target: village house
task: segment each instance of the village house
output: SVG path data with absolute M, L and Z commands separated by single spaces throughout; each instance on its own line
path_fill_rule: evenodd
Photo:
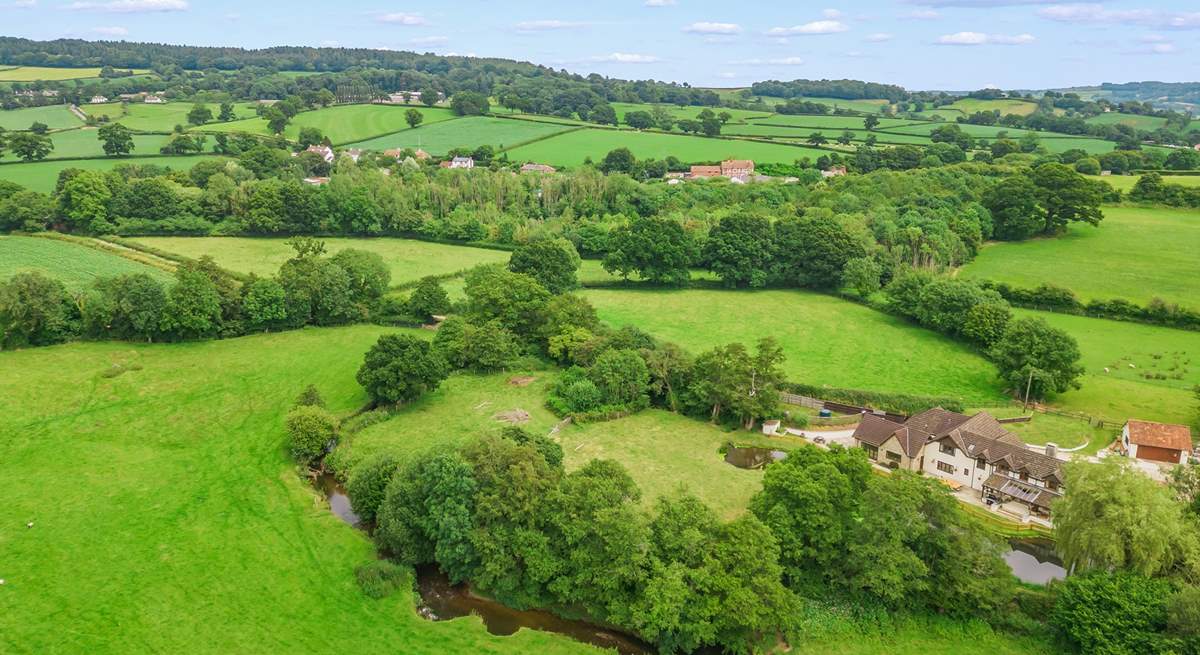
M 522 173 L 542 173 L 546 174 L 555 173 L 556 169 L 553 167 L 548 165 L 535 163 L 527 163 L 521 166 L 520 171 Z
M 847 170 L 846 166 L 834 166 L 821 172 L 822 178 L 828 178 L 844 176 L 847 174 Z
M 690 179 L 703 178 L 720 177 L 722 174 L 720 166 L 704 165 L 694 165 L 690 167 Z
M 476 166 L 472 157 L 454 157 L 453 159 L 441 162 L 440 166 L 444 168 L 459 169 L 472 169 Z
M 164 97 L 160 95 L 156 94 L 147 95 L 144 99 L 144 103 L 151 104 L 164 104 L 166 101 Z
M 856 445 L 864 449 L 872 461 L 889 468 L 911 470 L 942 479 L 957 489 L 966 488 L 978 491 L 981 499 L 1005 503 L 1016 502 L 1035 515 L 1048 516 L 1051 503 L 1062 495 L 1063 474 L 1060 460 L 1053 456 L 1032 450 L 1017 436 L 1010 433 L 990 414 L 982 412 L 969 416 L 935 407 L 899 423 L 880 416 L 864 414 L 853 438 Z
M 1128 457 L 1143 460 L 1169 464 L 1186 464 L 1192 450 L 1191 430 L 1188 426 L 1130 419 L 1122 428 L 1120 450 Z
M 353 161 L 357 163 L 361 157 L 364 151 L 362 149 L 353 148 L 343 151 L 342 155 L 348 157 Z
M 316 153 L 322 157 L 326 163 L 332 163 L 335 158 L 335 153 L 329 146 L 319 145 L 311 145 L 304 151 L 307 152 Z
M 754 174 L 755 163 L 750 160 L 726 160 L 721 162 L 720 167 L 721 175 L 729 178 L 740 177 L 748 177 Z
M 96 95 L 91 97 L 89 101 L 90 104 L 101 104 L 108 103 L 109 99 L 105 96 L 101 95 Z

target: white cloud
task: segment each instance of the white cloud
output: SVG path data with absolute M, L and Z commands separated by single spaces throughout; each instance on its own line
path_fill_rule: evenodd
M 128 28 L 117 26 L 103 26 L 101 27 L 96 27 L 91 29 L 91 32 L 99 35 L 113 37 L 124 36 L 128 34 Z
M 880 32 L 876 33 L 868 34 L 865 38 L 866 41 L 876 43 L 888 42 L 894 38 L 892 34 Z
M 741 26 L 735 23 L 707 22 L 695 22 L 684 28 L 683 32 L 699 34 L 709 34 L 732 35 L 740 33 L 742 30 Z
M 832 8 L 828 8 L 823 10 L 822 14 L 825 18 L 834 20 L 842 18 L 846 15 L 843 12 L 837 9 Z
M 677 4 L 676 0 L 645 0 L 644 5 L 648 7 L 660 7 L 673 6 Z
M 931 9 L 915 9 L 901 16 L 902 19 L 917 20 L 936 20 L 941 18 L 941 14 L 935 10 Z
M 1074 3 L 1049 6 L 1038 10 L 1037 14 L 1045 19 L 1068 23 L 1099 24 L 1111 24 L 1134 23 L 1165 29 L 1200 29 L 1200 12 L 1167 12 L 1151 9 L 1109 9 L 1097 3 Z
M 549 20 L 542 20 L 522 21 L 515 24 L 515 29 L 520 32 L 529 32 L 574 29 L 585 27 L 587 23 L 548 19 Z
M 425 36 L 411 39 L 409 43 L 413 45 L 434 45 L 443 44 L 449 41 L 449 38 L 445 36 Z
M 1035 37 L 1029 34 L 1010 35 L 996 34 L 989 34 L 978 32 L 964 31 L 956 33 L 945 35 L 938 38 L 935 43 L 939 45 L 962 46 L 1001 45 L 1025 45 L 1035 41 Z
M 427 20 L 422 15 L 413 13 L 403 12 L 392 12 L 378 15 L 376 19 L 378 22 L 405 26 L 418 26 L 427 24 Z
M 82 11 L 99 11 L 115 13 L 134 13 L 183 11 L 188 9 L 190 4 L 185 0 L 114 0 L 105 2 L 78 1 L 64 7 L 69 10 Z
M 662 60 L 659 57 L 651 55 L 631 53 L 614 52 L 604 55 L 593 57 L 591 61 L 602 62 L 633 64 L 641 64 L 654 63 Z
M 759 66 L 767 66 L 771 65 L 778 66 L 794 66 L 803 65 L 804 61 L 799 57 L 791 56 L 793 57 L 775 58 L 764 59 L 758 58 L 734 61 L 728 62 L 732 65 Z
M 766 34 L 771 37 L 784 37 L 798 35 L 810 35 L 831 34 L 844 32 L 849 29 L 844 23 L 834 20 L 820 20 L 790 27 L 777 27 L 769 29 Z

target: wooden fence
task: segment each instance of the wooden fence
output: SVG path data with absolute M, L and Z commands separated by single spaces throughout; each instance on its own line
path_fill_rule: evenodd
M 882 415 L 889 420 L 902 423 L 908 419 L 906 415 L 889 412 L 884 412 L 870 408 L 834 402 L 806 396 L 783 392 L 781 396 L 781 401 L 786 404 L 794 405 L 819 410 L 825 409 L 835 413 L 847 415 L 859 415 L 863 413 Z

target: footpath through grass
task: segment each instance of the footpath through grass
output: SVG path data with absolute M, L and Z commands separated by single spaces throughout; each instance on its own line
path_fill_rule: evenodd
M 307 383 L 317 384 L 333 411 L 347 413 L 366 401 L 353 376 L 366 350 L 385 329 L 363 326 L 337 329 L 315 329 L 203 343 L 164 345 L 91 343 L 0 353 L 0 370 L 21 372 L 0 377 L 0 447 L 7 493 L 0 514 L 0 653 L 296 653 L 300 652 L 411 653 L 594 653 L 598 651 L 552 634 L 523 630 L 510 637 L 489 636 L 477 618 L 434 623 L 417 616 L 409 592 L 374 602 L 361 593 L 354 579 L 354 567 L 376 556 L 367 536 L 341 523 L 291 466 L 284 449 L 283 415 Z
M 591 289 L 582 294 L 596 306 L 601 319 L 615 326 L 632 325 L 696 353 L 735 341 L 751 347 L 762 337 L 772 336 L 780 343 L 787 357 L 784 368 L 789 380 L 813 384 L 892 392 L 947 396 L 960 399 L 970 405 L 991 405 L 1003 399 L 994 366 L 977 353 L 959 343 L 881 312 L 827 295 L 791 290 L 746 291 L 701 290 Z
M 443 275 L 460 271 L 485 263 L 506 262 L 511 254 L 505 251 L 444 244 L 397 238 L 322 238 L 328 253 L 333 254 L 340 250 L 350 248 L 375 252 L 381 255 L 391 270 L 393 286 L 412 281 L 428 275 Z M 275 275 L 283 263 L 294 256 L 294 250 L 282 238 L 210 237 L 137 237 L 133 241 L 161 250 L 196 259 L 204 255 L 211 255 L 218 265 L 233 271 L 268 276 Z
M 146 273 L 164 282 L 171 277 L 160 269 L 135 262 L 120 256 L 77 244 L 55 239 L 19 236 L 0 236 L 0 281 L 21 272 L 36 271 L 61 281 L 71 290 L 80 290 L 86 287 L 97 277 L 137 273 Z
M 1105 218 L 1099 226 L 1072 225 L 1062 237 L 1019 242 L 991 244 L 982 249 L 976 259 L 961 269 L 961 276 L 1006 282 L 1019 287 L 1033 287 L 1046 282 L 1074 290 L 1083 300 L 1123 298 L 1142 304 L 1156 296 L 1200 310 L 1200 264 L 1197 259 L 1200 248 L 1200 211 L 1154 208 L 1104 207 Z

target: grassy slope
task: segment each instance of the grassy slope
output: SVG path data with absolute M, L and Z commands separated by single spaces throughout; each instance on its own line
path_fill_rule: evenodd
M 1035 112 L 1038 106 L 1036 102 L 1017 99 L 1005 99 L 987 100 L 972 98 L 961 98 L 947 107 L 958 110 L 968 115 L 981 111 L 990 111 L 999 110 L 1001 115 L 1012 114 L 1026 116 Z
M 70 289 L 79 289 L 85 287 L 96 277 L 135 273 L 145 273 L 165 281 L 170 276 L 159 269 L 137 263 L 125 258 L 76 244 L 45 238 L 13 236 L 0 236 L 0 281 L 20 272 L 36 271 L 60 280 Z
M 375 602 L 360 594 L 352 569 L 375 556 L 367 537 L 338 521 L 289 464 L 284 449 L 283 416 L 292 399 L 310 382 L 318 385 L 333 410 L 346 413 L 366 401 L 353 376 L 365 351 L 384 330 L 366 326 L 328 330 L 312 330 L 205 343 L 169 345 L 98 343 L 0 353 L 0 370 L 21 370 L 21 376 L 0 375 L 0 431 L 9 492 L 0 512 L 3 587 L 0 593 L 0 651 L 7 653 L 89 652 L 94 654 L 140 652 L 233 653 L 328 652 L 385 653 L 581 653 L 597 651 L 552 635 L 527 630 L 504 638 L 490 637 L 476 618 L 435 624 L 416 616 L 409 593 Z M 111 379 L 100 375 L 116 361 L 143 366 Z
M 336 145 L 409 129 L 405 119 L 406 111 L 413 107 L 372 104 L 368 105 L 339 105 L 300 113 L 293 118 L 284 132 L 286 138 L 297 139 L 301 128 L 316 127 Z M 264 119 L 256 117 L 239 121 L 209 124 L 197 129 L 219 132 L 245 132 L 255 134 L 271 134 Z M 450 119 L 455 116 L 447 109 L 421 107 L 416 109 L 424 115 L 424 124 L 432 124 Z
M 964 399 L 971 404 L 990 404 L 1001 398 L 993 366 L 972 351 L 945 338 L 870 309 L 829 296 L 797 291 L 731 291 L 697 290 L 678 291 L 588 290 L 583 293 L 596 307 L 602 319 L 616 326 L 633 325 L 697 353 L 715 346 L 738 341 L 750 346 L 762 337 L 773 336 L 779 341 L 787 357 L 784 368 L 789 378 L 798 382 L 884 391 L 945 395 Z
M 466 269 L 481 263 L 506 262 L 509 256 L 508 252 L 503 251 L 433 243 L 396 238 L 360 239 L 346 238 L 324 238 L 327 252 L 333 253 L 346 248 L 355 248 L 379 253 L 388 264 L 392 272 L 392 284 L 398 284 L 428 275 L 441 275 Z M 266 276 L 275 274 L 282 263 L 291 258 L 294 252 L 284 239 L 228 237 L 138 237 L 136 241 L 167 251 L 194 258 L 210 254 L 220 266 L 236 271 Z
M 481 145 L 510 146 L 573 129 L 570 125 L 544 123 L 524 120 L 505 119 L 492 117 L 468 117 L 421 126 L 415 130 L 406 130 L 380 137 L 356 142 L 348 145 L 355 147 L 377 150 L 396 148 L 421 148 L 435 155 L 441 155 L 456 147 L 474 148 Z
M 53 105 L 49 106 L 0 111 L 0 128 L 11 131 L 16 130 L 28 130 L 34 121 L 46 124 L 52 130 L 76 127 L 81 126 L 81 121 L 73 114 L 69 110 L 66 105 Z
M 812 133 L 819 133 L 832 143 L 846 131 L 851 131 L 854 141 L 864 141 L 871 135 L 880 143 L 931 145 L 931 141 L 927 136 L 902 134 L 887 132 L 870 132 L 862 129 L 854 130 L 847 128 L 825 127 L 799 127 L 781 126 L 758 122 L 745 125 L 729 125 L 723 130 L 723 134 L 806 140 Z
M 1119 423 L 1129 418 L 1193 424 L 1196 419 L 1196 404 L 1191 388 L 1200 383 L 1200 333 L 1153 326 L 1068 315 L 1017 310 L 1018 315 L 1039 315 L 1052 325 L 1067 331 L 1078 341 L 1085 370 L 1081 389 L 1057 396 L 1052 402 L 1057 406 L 1102 417 Z M 1145 379 L 1145 373 L 1163 373 L 1166 379 Z
M 856 116 L 808 115 L 792 115 L 776 114 L 768 117 L 752 121 L 753 124 L 762 125 L 785 126 L 824 129 L 865 129 L 864 118 Z M 879 118 L 878 129 L 890 129 L 912 124 L 916 121 L 891 118 Z
M 1085 122 L 1096 125 L 1114 125 L 1118 124 L 1129 125 L 1140 130 L 1152 131 L 1165 125 L 1166 119 L 1160 117 L 1125 114 L 1117 112 L 1109 112 L 1088 118 Z
M 99 77 L 101 69 L 97 67 L 91 68 L 66 68 L 27 66 L 19 66 L 14 68 L 0 68 L 0 81 L 13 81 L 24 82 L 41 80 L 48 81 L 54 81 L 95 78 Z M 149 71 L 134 69 L 134 74 L 143 74 Z
M 47 159 L 64 159 L 86 157 L 101 157 L 105 155 L 102 144 L 99 139 L 97 129 L 91 128 L 81 128 L 49 134 L 55 149 L 48 155 Z M 136 134 L 132 136 L 134 143 L 133 155 L 144 154 L 158 154 L 161 147 L 166 144 L 170 137 L 166 135 L 156 134 Z
M 1132 190 L 1140 178 L 1140 176 L 1134 175 L 1114 175 L 1110 176 L 1088 176 L 1092 179 L 1104 182 L 1116 189 L 1126 193 Z M 1162 175 L 1163 183 L 1174 184 L 1191 187 L 1200 187 L 1200 176 L 1188 175 Z
M 739 140 L 709 138 L 677 134 L 590 129 L 570 132 L 508 151 L 510 159 L 518 161 L 536 161 L 554 165 L 573 166 L 582 164 L 585 158 L 591 157 L 593 161 L 600 161 L 610 150 L 627 146 L 639 159 L 648 158 L 664 159 L 672 154 L 684 161 L 712 161 L 730 158 L 751 159 L 760 163 L 790 163 L 803 157 L 815 158 L 829 153 L 817 149 Z
M 170 132 L 177 124 L 188 128 L 187 115 L 195 104 L 188 102 L 170 102 L 163 104 L 148 104 L 140 102 L 132 102 L 122 106 L 122 102 L 81 106 L 82 110 L 90 116 L 108 116 L 111 122 L 118 122 L 132 130 Z M 255 114 L 255 103 L 239 102 L 234 104 L 235 118 L 252 118 Z M 219 103 L 206 103 L 207 107 L 211 110 L 215 118 L 219 112 Z
M 209 155 L 192 155 L 186 156 L 135 157 L 56 161 L 47 161 L 28 163 L 13 163 L 0 165 L 0 180 L 12 181 L 29 189 L 45 193 L 49 193 L 53 191 L 60 171 L 67 168 L 77 168 L 85 170 L 107 170 L 119 164 L 149 164 L 165 166 L 177 170 L 186 170 L 201 161 L 211 159 Z
M 1025 287 L 1047 282 L 1072 289 L 1084 299 L 1120 297 L 1144 303 L 1156 295 L 1166 300 L 1200 308 L 1200 282 L 1195 255 L 1200 251 L 1200 212 L 1193 210 L 1155 209 L 1131 207 L 1105 207 L 1105 220 L 1099 226 L 1073 225 L 1065 236 L 1052 239 L 1040 239 L 1022 243 L 1000 243 L 984 247 L 976 259 L 961 270 L 964 276 L 1002 281 Z
M 699 106 L 688 106 L 682 107 L 671 104 L 658 105 L 669 112 L 676 120 L 685 119 L 693 119 L 706 108 Z M 771 112 L 743 110 L 720 107 L 707 107 L 715 113 L 727 112 L 733 116 L 732 122 L 739 122 L 751 118 L 758 118 L 768 116 Z M 619 123 L 625 124 L 625 115 L 631 111 L 650 111 L 656 106 L 652 104 L 629 103 L 614 102 L 612 105 L 618 116 Z

